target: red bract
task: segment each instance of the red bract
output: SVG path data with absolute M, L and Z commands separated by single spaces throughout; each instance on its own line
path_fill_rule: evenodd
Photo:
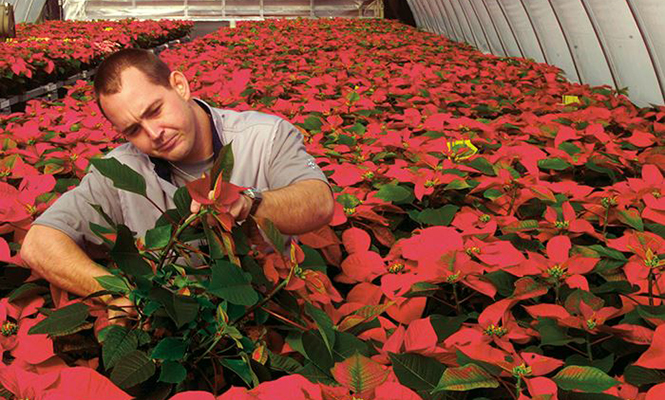
M 18 301 L 16 305 L 9 302 L 7 298 L 0 299 L 0 319 L 2 334 L 0 337 L 0 346 L 3 351 L 10 351 L 13 356 L 30 364 L 38 364 L 45 361 L 54 355 L 53 344 L 46 334 L 29 334 L 28 331 L 34 326 L 45 318 L 43 315 L 39 315 L 35 318 L 31 318 L 44 303 L 44 299 L 40 297 L 35 297 L 31 299 Z
M 651 272 L 655 270 L 655 284 L 660 294 L 665 290 L 665 276 L 659 273 L 659 268 L 665 264 L 665 260 L 660 259 L 659 254 L 665 253 L 665 239 L 655 234 L 648 232 L 629 231 L 620 238 L 607 240 L 608 247 L 616 249 L 620 251 L 633 253 L 624 267 L 626 278 L 631 284 L 638 285 L 640 289 L 639 293 L 650 293 L 648 279 Z M 643 304 L 647 304 L 648 299 L 641 297 L 640 300 Z M 660 302 L 659 298 L 652 301 Z
M 544 277 L 550 280 L 552 283 L 557 284 L 564 282 L 572 288 L 580 288 L 588 291 L 588 284 L 583 275 L 593 270 L 599 259 L 594 258 L 584 257 L 578 254 L 571 256 L 569 255 L 572 245 L 570 239 L 566 236 L 559 235 L 554 237 L 548 241 L 546 250 L 547 258 L 539 254 L 528 252 L 530 258 L 521 266 L 511 268 L 509 272 L 514 273 L 518 276 L 540 273 Z

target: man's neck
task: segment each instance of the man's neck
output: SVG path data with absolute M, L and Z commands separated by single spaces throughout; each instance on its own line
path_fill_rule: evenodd
M 186 160 L 186 163 L 196 163 L 210 158 L 213 154 L 213 140 L 212 136 L 213 132 L 212 123 L 210 116 L 199 103 L 192 99 L 195 118 L 195 124 L 196 138 L 192 152 L 192 157 Z

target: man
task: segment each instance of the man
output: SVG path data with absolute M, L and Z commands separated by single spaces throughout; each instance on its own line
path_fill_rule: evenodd
M 172 197 L 177 188 L 209 171 L 220 148 L 231 141 L 235 163 L 230 181 L 236 185 L 253 188 L 231 206 L 231 215 L 240 222 L 251 214 L 270 219 L 283 234 L 296 235 L 316 229 L 328 223 L 332 219 L 334 201 L 325 176 L 306 152 L 299 131 L 288 122 L 276 116 L 252 111 L 242 113 L 212 108 L 202 101 L 192 97 L 187 79 L 180 71 L 171 71 L 157 56 L 146 50 L 125 49 L 111 55 L 100 65 L 94 83 L 97 100 L 102 112 L 128 142 L 111 151 L 106 157 L 114 157 L 141 174 L 146 180 L 149 201 L 138 195 L 114 188 L 111 181 L 92 168 L 77 188 L 65 194 L 34 222 L 22 245 L 21 258 L 34 270 L 50 282 L 72 293 L 84 296 L 103 289 L 94 277 L 109 275 L 108 271 L 93 261 L 84 250 L 103 242 L 89 230 L 89 222 L 105 225 L 104 221 L 89 204 L 99 204 L 116 223 L 123 223 L 140 236 L 152 228 L 163 211 L 175 207 Z M 192 213 L 201 207 L 193 201 Z

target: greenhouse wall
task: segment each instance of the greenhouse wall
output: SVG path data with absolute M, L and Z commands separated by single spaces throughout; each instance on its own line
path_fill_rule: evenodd
M 661 0 L 408 0 L 418 27 L 433 33 L 441 34 L 453 40 L 470 44 L 482 51 L 500 56 L 526 57 L 560 67 L 568 80 L 595 86 L 608 85 L 617 90 L 626 89 L 631 100 L 640 106 L 659 105 L 665 102 L 665 12 Z

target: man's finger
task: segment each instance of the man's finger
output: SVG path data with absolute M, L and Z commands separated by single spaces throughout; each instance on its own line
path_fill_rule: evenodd
M 202 205 L 195 200 L 192 200 L 191 204 L 190 205 L 190 211 L 193 215 L 194 214 L 198 213 Z

